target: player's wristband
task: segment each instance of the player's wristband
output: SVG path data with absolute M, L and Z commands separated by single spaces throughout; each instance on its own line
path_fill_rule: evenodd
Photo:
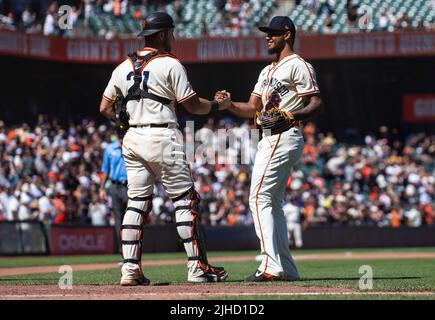
M 214 100 L 212 101 L 211 102 L 211 108 L 210 112 L 218 111 L 219 107 L 219 105 L 218 101 Z

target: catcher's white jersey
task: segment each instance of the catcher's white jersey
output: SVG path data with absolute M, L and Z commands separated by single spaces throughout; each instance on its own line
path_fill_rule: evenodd
M 278 64 L 272 63 L 264 68 L 261 72 L 252 94 L 261 98 L 265 110 L 269 110 L 270 108 L 277 107 L 287 112 L 298 110 L 304 106 L 303 96 L 320 92 L 316 79 L 314 68 L 297 54 L 292 54 L 279 62 Z
M 141 88 L 161 97 L 172 100 L 171 104 L 164 104 L 150 99 L 132 100 L 127 103 L 127 110 L 130 116 L 129 125 L 138 125 L 172 123 L 177 123 L 176 109 L 176 104 L 183 102 L 196 94 L 189 83 L 185 69 L 179 61 L 172 55 L 160 55 L 150 60 L 143 69 Z M 103 97 L 112 102 L 116 97 L 115 85 L 120 88 L 124 96 L 126 96 L 129 88 L 133 85 L 134 81 L 133 76 L 133 67 L 130 60 L 126 59 L 113 71 L 112 76 L 104 92 Z M 148 48 L 144 48 L 139 54 L 143 56 L 156 49 Z

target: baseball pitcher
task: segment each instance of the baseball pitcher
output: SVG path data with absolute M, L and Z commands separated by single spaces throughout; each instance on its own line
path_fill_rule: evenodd
M 173 32 L 174 26 L 172 18 L 167 13 L 157 12 L 148 16 L 143 23 L 143 29 L 139 35 L 145 38 L 146 47 L 132 54 L 114 70 L 101 100 L 100 111 L 113 121 L 122 139 L 122 150 L 126 164 L 129 202 L 123 220 L 121 230 L 121 239 L 124 262 L 121 271 L 122 275 L 120 284 L 124 286 L 146 285 L 151 282 L 144 276 L 141 268 L 142 232 L 145 219 L 152 207 L 153 184 L 158 178 L 173 201 L 176 210 L 175 217 L 178 233 L 184 245 L 188 258 L 188 282 L 211 282 L 224 281 L 228 275 L 224 268 L 211 266 L 208 262 L 200 226 L 200 215 L 198 211 L 200 198 L 194 188 L 191 173 L 184 152 L 182 135 L 178 127 L 176 112 L 177 105 L 182 103 L 190 113 L 204 115 L 216 110 L 222 110 L 230 105 L 230 100 L 225 98 L 209 101 L 198 97 L 188 81 L 185 69 L 176 57 L 170 52 L 174 38 Z
M 303 151 L 304 143 L 299 122 L 313 118 L 322 112 L 323 108 L 313 67 L 293 51 L 293 46 L 296 32 L 294 24 L 287 16 L 275 16 L 268 26 L 258 28 L 267 34 L 266 38 L 269 54 L 276 54 L 276 60 L 262 70 L 248 102 L 233 102 L 228 110 L 238 116 L 243 117 L 255 117 L 255 122 L 263 129 L 263 137 L 258 146 L 258 151 L 254 162 L 250 192 L 250 209 L 253 215 L 256 233 L 260 241 L 262 256 L 262 261 L 257 271 L 245 280 L 255 282 L 279 280 L 296 280 L 300 278 L 296 267 L 289 250 L 286 221 L 282 207 L 282 203 L 291 167 L 300 157 Z M 215 97 L 230 96 L 227 91 L 218 91 Z

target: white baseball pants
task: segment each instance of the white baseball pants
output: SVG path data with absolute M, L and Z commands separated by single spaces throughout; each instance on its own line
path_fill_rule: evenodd
M 262 257 L 262 261 L 258 271 L 291 280 L 299 280 L 299 274 L 289 250 L 289 245 L 286 220 L 282 207 L 284 195 L 291 168 L 298 160 L 302 154 L 304 145 L 303 136 L 299 127 L 294 127 L 280 134 L 266 136 L 259 142 L 254 164 L 250 192 L 250 209 L 253 215 L 256 234 L 260 240 Z
M 176 198 L 192 188 L 193 182 L 188 164 L 185 157 L 182 133 L 176 128 L 146 128 L 130 128 L 124 137 L 122 146 L 128 179 L 128 206 L 122 222 L 121 233 L 124 262 L 121 270 L 123 278 L 138 278 L 142 272 L 140 267 L 142 244 L 142 229 L 145 217 L 152 208 L 152 198 L 154 183 L 156 179 L 161 181 L 170 198 Z M 187 220 L 192 222 L 193 216 L 189 207 L 176 211 L 176 222 Z M 189 258 L 196 255 L 194 244 L 190 243 L 184 245 Z M 190 234 L 190 227 L 177 228 L 181 238 L 186 238 L 185 234 Z M 190 202 L 187 196 L 174 202 L 175 206 L 184 206 Z M 198 262 L 190 262 L 193 270 Z

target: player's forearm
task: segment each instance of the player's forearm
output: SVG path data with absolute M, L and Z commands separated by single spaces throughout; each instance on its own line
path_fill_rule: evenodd
M 303 108 L 296 111 L 292 111 L 291 114 L 295 120 L 299 121 L 303 121 L 310 120 L 316 117 L 322 113 L 324 109 L 323 106 L 322 100 L 320 98 L 316 97 L 317 98 L 311 98 L 309 103 L 304 107 Z
M 115 111 L 113 106 L 113 102 L 110 102 L 103 98 L 100 104 L 100 113 L 104 116 L 109 119 L 114 119 L 115 117 Z
M 200 115 L 205 115 L 210 113 L 211 109 L 211 101 L 202 98 L 198 98 L 198 101 L 196 106 L 195 107 L 195 114 Z
M 257 110 L 256 109 L 255 105 L 249 104 L 251 103 L 236 102 L 232 102 L 230 107 L 227 110 L 239 117 L 246 118 L 253 118 Z
M 104 190 L 105 189 L 105 185 L 107 181 L 108 177 L 108 174 L 106 173 L 102 173 L 101 175 L 101 179 L 100 190 Z
M 212 102 L 206 99 L 200 98 L 195 95 L 190 99 L 184 102 L 183 103 L 184 106 L 189 113 L 197 115 L 204 115 L 209 114 L 212 108 L 211 104 Z

